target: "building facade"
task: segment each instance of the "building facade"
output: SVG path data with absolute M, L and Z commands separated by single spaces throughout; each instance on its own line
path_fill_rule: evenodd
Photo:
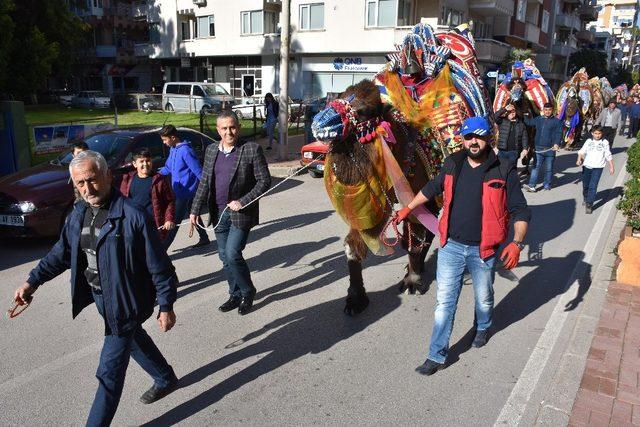
M 637 28 L 638 12 L 639 4 L 637 0 L 598 0 L 599 12 L 597 22 L 592 24 L 593 30 L 599 33 L 609 33 L 612 39 L 611 65 L 616 66 L 629 67 L 637 70 L 640 66 L 640 60 L 639 49 L 637 41 L 638 36 L 634 34 L 634 28 Z
M 385 54 L 392 52 L 416 22 L 426 22 L 438 30 L 472 21 L 480 65 L 483 71 L 494 70 L 504 61 L 510 49 L 507 43 L 494 37 L 494 22 L 496 15 L 510 18 L 514 8 L 514 0 L 479 1 L 455 0 L 291 0 L 290 97 L 302 99 L 320 97 L 329 92 L 339 92 L 365 78 L 372 78 L 385 64 Z M 268 92 L 277 92 L 279 84 L 279 27 L 281 4 L 280 0 L 247 0 L 232 2 L 225 0 L 149 0 L 149 57 L 161 63 L 164 81 L 207 81 L 222 84 L 236 97 L 263 96 Z

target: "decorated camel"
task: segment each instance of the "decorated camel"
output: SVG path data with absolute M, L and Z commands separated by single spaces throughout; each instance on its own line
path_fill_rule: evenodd
M 507 73 L 505 79 L 498 88 L 494 100 L 493 107 L 494 113 L 505 107 L 509 104 L 513 104 L 522 115 L 529 115 L 534 116 L 540 114 L 544 105 L 549 102 L 553 102 L 553 94 L 548 84 L 541 75 L 532 59 L 529 58 L 524 61 L 518 61 L 513 64 L 511 72 Z
M 571 79 L 563 84 L 559 90 L 556 97 L 556 104 L 558 108 L 557 116 L 563 123 L 563 139 L 567 148 L 571 148 L 574 144 L 576 139 L 580 138 L 583 126 L 585 122 L 588 118 L 593 117 L 593 94 L 585 68 L 580 68 Z
M 417 24 L 396 51 L 388 56 L 389 62 L 373 81 L 365 80 L 349 88 L 327 108 L 314 117 L 312 129 L 317 140 L 325 142 L 330 148 L 325 161 L 324 183 L 329 197 L 335 209 L 350 228 L 344 242 L 350 281 L 345 309 L 348 314 L 360 313 L 369 304 L 362 276 L 362 262 L 369 251 L 377 255 L 390 255 L 396 243 L 401 242 L 409 254 L 407 273 L 399 285 L 401 291 L 425 293 L 427 288 L 420 282 L 426 255 L 437 229 L 438 202 L 434 201 L 413 211 L 412 217 L 395 236 L 395 243 L 386 232 L 397 201 L 406 206 L 423 186 L 438 173 L 444 157 L 461 148 L 461 139 L 457 132 L 466 117 L 488 114 L 488 103 L 477 66 L 472 36 L 465 25 L 445 33 L 436 34 L 429 25 Z

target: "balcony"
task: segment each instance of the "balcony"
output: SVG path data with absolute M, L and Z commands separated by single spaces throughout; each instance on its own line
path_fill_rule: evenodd
M 136 43 L 134 46 L 134 55 L 137 57 L 149 57 L 152 53 L 153 55 L 154 51 L 153 46 L 148 43 Z
M 568 56 L 572 53 L 577 50 L 576 42 L 558 42 L 553 44 L 552 49 L 552 55 L 563 56 L 565 57 Z
M 480 61 L 494 63 L 500 63 L 504 61 L 512 47 L 510 45 L 491 39 L 475 39 L 475 47 L 477 55 L 477 59 Z
M 538 54 L 535 58 L 535 64 L 539 71 L 544 74 L 550 73 L 552 69 L 551 64 L 552 56 L 549 54 Z
M 97 45 L 95 48 L 95 55 L 100 58 L 115 58 L 117 53 L 117 49 L 115 45 Z
M 513 15 L 514 7 L 514 0 L 478 0 L 469 2 L 469 10 L 481 16 L 487 17 L 502 16 L 509 16 Z
M 598 17 L 598 11 L 595 6 L 591 5 L 584 5 L 578 8 L 578 13 L 581 19 L 586 22 L 597 21 Z
M 526 23 L 525 32 L 525 39 L 530 42 L 534 43 L 539 44 L 540 29 L 539 27 L 535 25 L 530 23 Z
M 577 39 L 585 43 L 591 44 L 595 42 L 595 34 L 592 32 L 588 30 L 581 30 L 576 33 L 576 35 Z
M 132 16 L 135 20 L 146 21 L 148 16 L 148 11 L 149 7 L 146 1 L 134 1 L 131 6 L 132 12 Z
M 581 27 L 581 23 L 579 18 L 575 15 L 565 14 L 557 14 L 555 20 L 555 25 L 561 27 L 569 29 L 573 28 L 574 30 L 579 31 Z

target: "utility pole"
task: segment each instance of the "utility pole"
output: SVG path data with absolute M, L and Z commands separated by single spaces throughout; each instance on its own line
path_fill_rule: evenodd
M 289 65 L 290 37 L 290 0 L 282 0 L 281 25 L 281 31 L 280 36 L 281 40 L 280 53 L 279 91 L 279 127 L 278 160 L 285 160 L 288 152 L 288 121 L 289 117 L 288 104 L 288 87 Z

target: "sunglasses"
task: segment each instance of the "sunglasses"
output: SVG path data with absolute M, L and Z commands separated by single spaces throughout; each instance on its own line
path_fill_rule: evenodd
M 477 139 L 486 140 L 486 136 L 476 135 L 478 134 L 470 133 L 472 134 L 463 135 L 463 138 L 466 140 L 470 140 L 475 138 Z

